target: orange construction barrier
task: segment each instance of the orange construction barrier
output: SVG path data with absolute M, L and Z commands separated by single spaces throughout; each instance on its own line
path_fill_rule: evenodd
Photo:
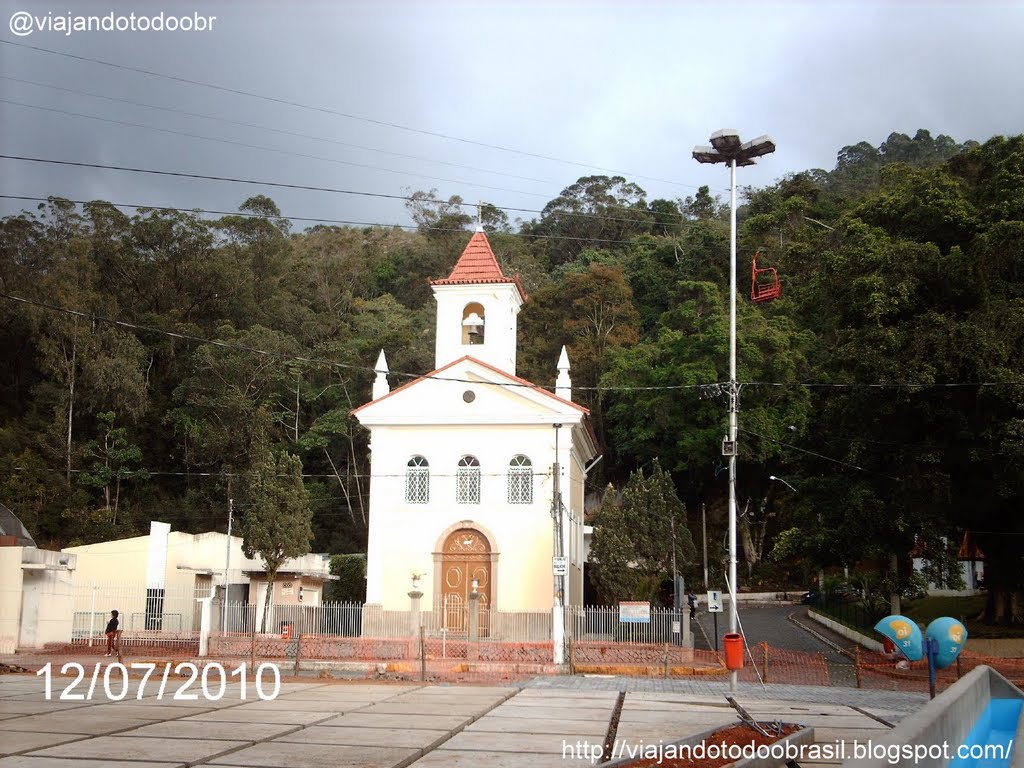
M 743 637 L 738 633 L 726 633 L 723 637 L 723 643 L 726 667 L 730 670 L 740 670 L 743 666 Z

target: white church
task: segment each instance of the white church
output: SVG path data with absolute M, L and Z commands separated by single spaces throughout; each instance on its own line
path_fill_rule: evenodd
M 552 372 L 553 385 L 532 383 L 516 376 L 517 316 L 527 298 L 518 277 L 505 277 L 483 231 L 477 230 L 447 278 L 430 281 L 437 305 L 435 370 L 392 390 L 388 385 L 385 352 L 380 353 L 371 401 L 352 412 L 370 434 L 371 473 L 367 565 L 367 604 L 383 610 L 408 610 L 415 577 L 427 611 L 432 605 L 465 606 L 474 590 L 491 610 L 551 612 L 554 605 L 581 605 L 583 598 L 584 529 L 583 520 L 585 474 L 599 453 L 588 410 L 573 402 L 568 357 L 564 348 Z M 553 575 L 563 565 L 567 574 L 562 580 Z

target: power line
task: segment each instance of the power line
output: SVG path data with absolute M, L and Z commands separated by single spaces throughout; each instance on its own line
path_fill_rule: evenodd
M 424 156 L 386 150 L 369 146 L 345 142 L 335 139 L 253 123 L 233 120 L 218 116 L 148 103 L 126 98 L 108 95 L 4 75 L 0 75 L 0 79 L 26 84 L 36 87 L 45 88 L 156 110 L 223 123 L 229 125 L 270 132 L 286 136 L 333 144 L 338 146 L 407 159 L 411 159 L 466 170 L 545 184 L 556 185 L 554 181 L 436 159 Z
M 895 477 L 861 467 L 857 465 L 817 453 L 778 439 L 768 436 L 740 427 L 740 431 L 755 436 L 759 438 L 777 443 L 785 448 L 795 450 L 834 463 L 866 473 L 880 476 L 897 482 L 901 482 L 900 478 Z
M 186 478 L 243 478 L 257 476 L 259 472 L 197 471 L 184 471 L 150 470 L 143 468 L 135 468 L 127 471 L 135 473 L 145 472 L 149 477 Z M 351 473 L 345 475 L 345 479 L 354 479 L 365 480 L 377 478 L 406 478 L 406 471 L 397 473 Z M 36 467 L 15 466 L 11 468 L 16 471 L 66 475 L 70 471 L 66 468 Z M 308 473 L 302 472 L 300 477 L 312 479 L 329 479 L 336 480 L 338 476 L 333 473 Z M 451 479 L 458 477 L 458 473 L 446 472 L 438 472 L 431 469 L 430 479 L 440 478 Z M 508 471 L 499 472 L 480 472 L 478 477 L 508 477 Z M 530 473 L 531 479 L 551 477 L 551 471 Z M 92 470 L 84 469 L 70 469 L 71 474 L 90 474 Z M 276 477 L 285 478 L 293 476 L 286 473 L 272 475 Z M 122 482 L 143 478 L 121 477 Z
M 697 185 L 690 185 L 656 177 L 642 175 L 517 149 L 377 119 L 257 93 L 132 66 L 13 41 L 0 39 L 0 43 L 26 49 L 101 65 L 125 71 L 135 72 L 149 76 L 283 105 L 322 113 L 375 125 L 513 154 L 619 175 L 650 180 L 682 187 L 698 189 Z
M 386 223 L 296 216 L 281 214 L 276 216 L 247 211 L 226 211 L 215 209 L 191 208 L 146 204 L 138 204 L 100 200 L 87 200 L 59 197 L 59 199 L 84 206 L 99 203 L 105 203 L 116 207 L 193 214 L 240 217 L 265 220 L 285 219 L 295 222 L 403 229 L 413 231 L 428 231 L 432 232 L 470 234 L 468 230 L 459 228 L 395 224 Z M 596 238 L 588 238 L 565 235 L 527 234 L 511 232 L 499 232 L 502 236 L 530 240 L 556 240 L 611 244 L 630 244 L 634 241 Z M 55 196 L 46 197 L 0 194 L 0 199 L 20 200 L 45 203 L 51 201 Z
M 242 121 L 233 120 L 215 115 L 168 107 L 141 101 L 87 91 L 0 74 L 1 79 L 41 88 L 45 88 L 169 113 L 176 114 L 303 139 L 332 144 L 338 146 L 395 157 L 414 160 L 481 173 L 556 186 L 558 182 L 548 179 L 542 179 L 417 155 L 346 142 L 331 138 Z M 152 130 L 158 130 L 188 136 L 192 134 L 122 121 L 70 112 L 67 114 Z M 607 208 L 634 211 L 635 207 L 608 203 Z M 473 185 L 468 182 L 461 182 L 430 176 L 420 175 L 425 178 Z M 24 104 L 12 101 L 8 103 L 40 109 L 53 109 L 46 107 Z M 558 197 L 523 191 L 519 193 L 536 196 Z M 517 191 L 493 186 L 500 191 Z M 301 157 L 310 157 L 299 153 L 291 153 Z M 721 192 L 721 190 L 708 187 L 710 191 Z M 238 146 L 251 146 L 239 142 Z M 282 151 L 274 148 L 267 151 Z M 221 139 L 209 139 L 217 142 Z M 364 166 L 372 169 L 376 166 Z M 391 171 L 395 173 L 406 173 L 398 171 Z
M 866 383 L 850 382 L 846 383 L 784 382 L 766 382 L 762 381 L 744 382 L 743 387 L 801 388 L 810 389 L 924 389 L 1015 386 L 1024 386 L 1024 380 L 997 382 L 990 381 L 978 382 L 956 382 L 936 383 L 906 382 Z
M 96 314 L 62 307 L 8 293 L 0 293 L 0 298 L 94 321 L 107 323 L 135 331 L 159 334 L 187 341 L 268 356 L 285 361 L 291 361 L 326 367 L 376 373 L 376 369 L 372 367 L 257 349 L 246 345 L 187 334 L 110 318 Z M 904 383 L 822 384 L 755 382 L 751 383 L 739 382 L 744 387 L 755 385 L 787 387 L 828 387 L 841 389 L 856 388 L 910 388 L 927 389 L 931 388 L 1024 386 L 1024 382 L 973 382 L 934 384 Z M 603 392 L 627 392 L 691 390 L 714 391 L 724 386 L 724 382 L 705 382 L 707 383 L 643 386 L 574 386 L 573 390 Z M 486 382 L 481 380 L 394 371 L 388 371 L 389 375 L 413 380 L 422 379 L 499 387 L 530 389 L 550 392 L 556 389 L 531 383 L 499 382 Z M 772 438 L 751 432 L 759 437 L 780 442 Z M 811 453 L 788 443 L 781 444 Z
M 426 200 L 412 196 L 370 192 L 337 188 L 249 179 L 226 176 L 219 176 L 125 166 L 52 159 L 14 155 L 0 154 L 0 159 L 64 166 L 109 170 L 182 178 L 215 181 L 309 191 L 323 192 L 376 198 L 439 204 L 447 204 L 442 200 Z M 581 212 L 558 211 L 558 215 L 614 222 L 640 223 L 636 218 L 613 217 Z M 501 206 L 490 203 L 462 203 L 462 205 L 479 208 L 485 206 L 509 212 L 519 212 L 543 214 L 545 210 L 506 206 Z M 637 209 L 637 213 L 651 213 L 646 209 Z
M 291 361 L 326 367 L 373 373 L 378 372 L 374 367 L 350 364 L 303 356 L 258 349 L 247 345 L 206 338 L 110 318 L 93 313 L 66 308 L 44 302 L 6 293 L 0 293 L 0 298 L 93 321 L 106 323 L 134 331 L 159 334 L 182 340 L 261 355 L 284 361 Z M 493 382 L 430 374 L 420 374 L 392 371 L 388 371 L 389 375 L 415 380 L 429 380 L 514 389 L 523 389 L 550 392 L 556 387 L 546 387 L 527 382 Z M 578 390 L 625 391 L 672 390 L 701 389 L 717 384 L 689 384 L 685 385 L 669 385 L 654 387 L 574 387 Z
M 304 153 L 194 133 L 76 112 L 52 107 L 48 107 L 0 98 L 0 102 L 27 108 L 118 125 L 218 143 L 301 158 L 333 163 L 403 176 L 408 176 L 490 190 L 537 197 L 550 198 L 548 194 L 506 188 L 466 181 L 445 178 L 409 171 L 404 171 L 345 160 Z

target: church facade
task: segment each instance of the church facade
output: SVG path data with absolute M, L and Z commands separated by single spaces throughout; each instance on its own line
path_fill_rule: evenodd
M 435 370 L 393 390 L 389 389 L 385 352 L 379 356 L 372 400 L 352 413 L 370 433 L 371 468 L 367 565 L 367 605 L 386 610 L 407 610 L 414 584 L 423 594 L 424 609 L 466 605 L 473 590 L 490 610 L 548 612 L 557 604 L 580 605 L 583 597 L 583 518 L 585 473 L 599 453 L 587 409 L 573 402 L 566 349 L 552 366 L 553 392 L 516 376 L 517 316 L 527 297 L 517 277 L 505 277 L 483 231 L 476 231 L 448 278 L 430 281 L 437 305 Z M 566 574 L 563 579 L 554 576 L 554 558 L 564 558 Z

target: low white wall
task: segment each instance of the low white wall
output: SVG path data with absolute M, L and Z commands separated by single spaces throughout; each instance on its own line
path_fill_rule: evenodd
M 863 647 L 879 653 L 884 653 L 884 649 L 883 644 L 865 635 L 838 622 L 812 610 L 808 610 L 808 616 L 825 627 L 838 634 L 857 643 Z
M 1012 658 L 1017 659 L 1024 658 L 1024 638 L 1004 638 L 1000 639 L 974 638 L 969 637 L 967 650 L 981 655 L 1000 658 Z
M 843 763 L 843 768 L 887 768 L 895 763 L 888 757 L 888 750 L 906 745 L 922 745 L 926 746 L 948 744 L 953 751 L 961 744 L 983 711 L 993 698 L 1010 699 L 1023 698 L 1024 694 L 998 673 L 986 666 L 978 666 L 916 713 L 900 721 L 895 728 L 872 737 L 873 749 L 879 749 L 879 755 L 861 759 L 849 759 Z M 899 761 L 899 765 L 914 765 L 920 768 L 946 768 L 951 762 L 942 755 L 930 754 L 912 762 L 907 758 Z M 1024 763 L 1018 744 L 1011 757 L 1010 768 L 1020 768 Z M 1024 722 L 1018 726 L 1018 738 L 1024 731 Z
M 72 634 L 73 608 L 73 570 L 76 557 L 61 552 L 24 548 L 21 559 L 23 567 L 22 596 L 22 607 L 19 649 L 40 648 L 48 643 L 61 642 L 70 642 Z M 32 568 L 33 564 L 42 568 Z
M 13 654 L 16 650 L 20 633 L 20 624 L 22 585 L 21 556 L 22 547 L 0 547 L 0 654 Z

